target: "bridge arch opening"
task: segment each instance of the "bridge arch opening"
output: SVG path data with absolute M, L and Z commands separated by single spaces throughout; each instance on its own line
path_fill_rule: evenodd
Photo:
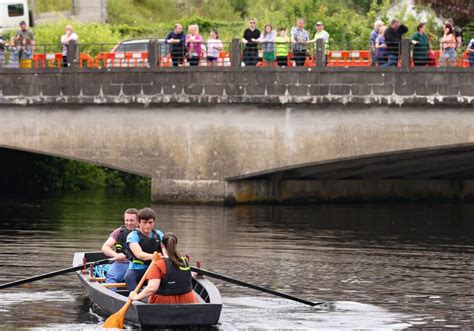
M 0 196 L 31 196 L 52 193 L 88 190 L 108 189 L 121 190 L 125 189 L 131 192 L 149 193 L 151 186 L 151 178 L 143 175 L 130 172 L 103 164 L 56 155 L 51 155 L 33 151 L 0 146 Z

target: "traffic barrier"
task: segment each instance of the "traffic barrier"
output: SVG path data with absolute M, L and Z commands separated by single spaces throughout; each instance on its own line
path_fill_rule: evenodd
M 370 51 L 358 50 L 342 50 L 340 51 L 329 51 L 327 62 L 328 60 L 327 66 L 332 67 L 357 66 L 355 67 L 367 66 L 371 66 L 371 58 Z

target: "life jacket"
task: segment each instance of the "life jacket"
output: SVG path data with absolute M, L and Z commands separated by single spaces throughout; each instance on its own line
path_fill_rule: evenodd
M 161 240 L 159 235 L 156 230 L 152 230 L 153 234 L 151 238 L 145 236 L 137 229 L 133 231 L 136 231 L 139 237 L 139 244 L 143 252 L 151 254 L 155 252 L 161 253 Z M 129 251 L 131 259 L 130 258 L 131 262 L 139 264 L 147 265 L 151 265 L 151 260 L 147 261 L 143 261 L 139 259 L 134 256 L 132 251 L 130 249 Z
M 184 266 L 179 268 L 175 266 L 169 258 L 162 258 L 165 260 L 167 269 L 165 278 L 161 280 L 159 288 L 157 293 L 161 295 L 175 295 L 184 294 L 189 292 L 193 290 L 192 281 L 192 277 L 190 268 L 185 257 L 182 257 L 182 261 L 184 262 Z
M 128 235 L 132 230 L 128 230 L 123 224 L 120 228 L 119 236 L 117 241 L 115 244 L 115 250 L 117 253 L 121 253 L 125 254 L 129 259 L 130 255 L 130 254 L 127 248 L 126 241 Z

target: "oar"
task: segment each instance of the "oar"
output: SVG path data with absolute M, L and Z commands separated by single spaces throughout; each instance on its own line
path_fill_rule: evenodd
M 0 285 L 0 289 L 5 289 L 11 287 L 28 283 L 35 281 L 53 277 L 56 276 L 65 274 L 83 269 L 85 265 L 80 265 L 73 267 L 59 270 L 27 278 L 16 281 L 11 282 Z M 108 259 L 105 259 L 93 262 L 86 263 L 85 266 L 86 268 L 97 265 L 113 262 L 115 260 L 112 258 Z
M 320 305 L 326 302 L 313 302 L 309 301 L 296 297 L 283 293 L 266 288 L 256 285 L 245 282 L 223 275 L 195 267 L 191 267 L 191 270 L 199 274 L 222 280 L 241 286 L 250 288 L 277 296 L 281 297 L 301 303 L 312 306 Z
M 124 306 L 117 312 L 112 315 L 107 319 L 103 325 L 103 328 L 110 328 L 123 329 L 126 314 L 129 308 L 132 303 L 132 301 L 129 297 Z M 135 293 L 139 291 L 143 285 L 150 270 L 153 264 L 159 257 L 159 253 L 155 253 L 152 261 L 135 289 Z

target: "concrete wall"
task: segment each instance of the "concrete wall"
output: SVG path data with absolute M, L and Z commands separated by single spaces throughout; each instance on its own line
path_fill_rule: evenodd
M 149 107 L 125 105 L 112 106 L 108 105 L 99 106 L 61 105 L 61 96 L 57 106 L 0 107 L 0 147 L 14 148 L 86 161 L 152 177 L 153 181 L 153 200 L 171 202 L 222 202 L 225 196 L 234 201 L 246 201 L 239 192 L 250 192 L 238 187 L 227 185 L 224 179 L 233 176 L 303 163 L 390 151 L 474 142 L 474 114 L 472 107 L 464 108 L 446 106 L 442 109 L 426 107 L 409 108 L 387 107 L 262 107 L 258 105 L 218 105 L 202 107 L 188 106 L 173 107 L 169 106 Z M 289 186 L 290 201 L 298 198 L 296 192 L 314 192 L 319 190 L 317 186 L 296 189 Z M 255 195 L 247 200 L 256 200 L 266 195 Z
M 55 104 L 140 104 L 145 106 L 156 105 L 206 105 L 229 104 L 292 105 L 362 105 L 427 106 L 474 105 L 474 68 L 421 68 L 411 69 L 391 68 L 382 70 L 378 68 L 202 68 L 115 69 L 91 70 L 74 69 L 28 70 L 21 71 L 4 69 L 0 71 L 0 104 Z

